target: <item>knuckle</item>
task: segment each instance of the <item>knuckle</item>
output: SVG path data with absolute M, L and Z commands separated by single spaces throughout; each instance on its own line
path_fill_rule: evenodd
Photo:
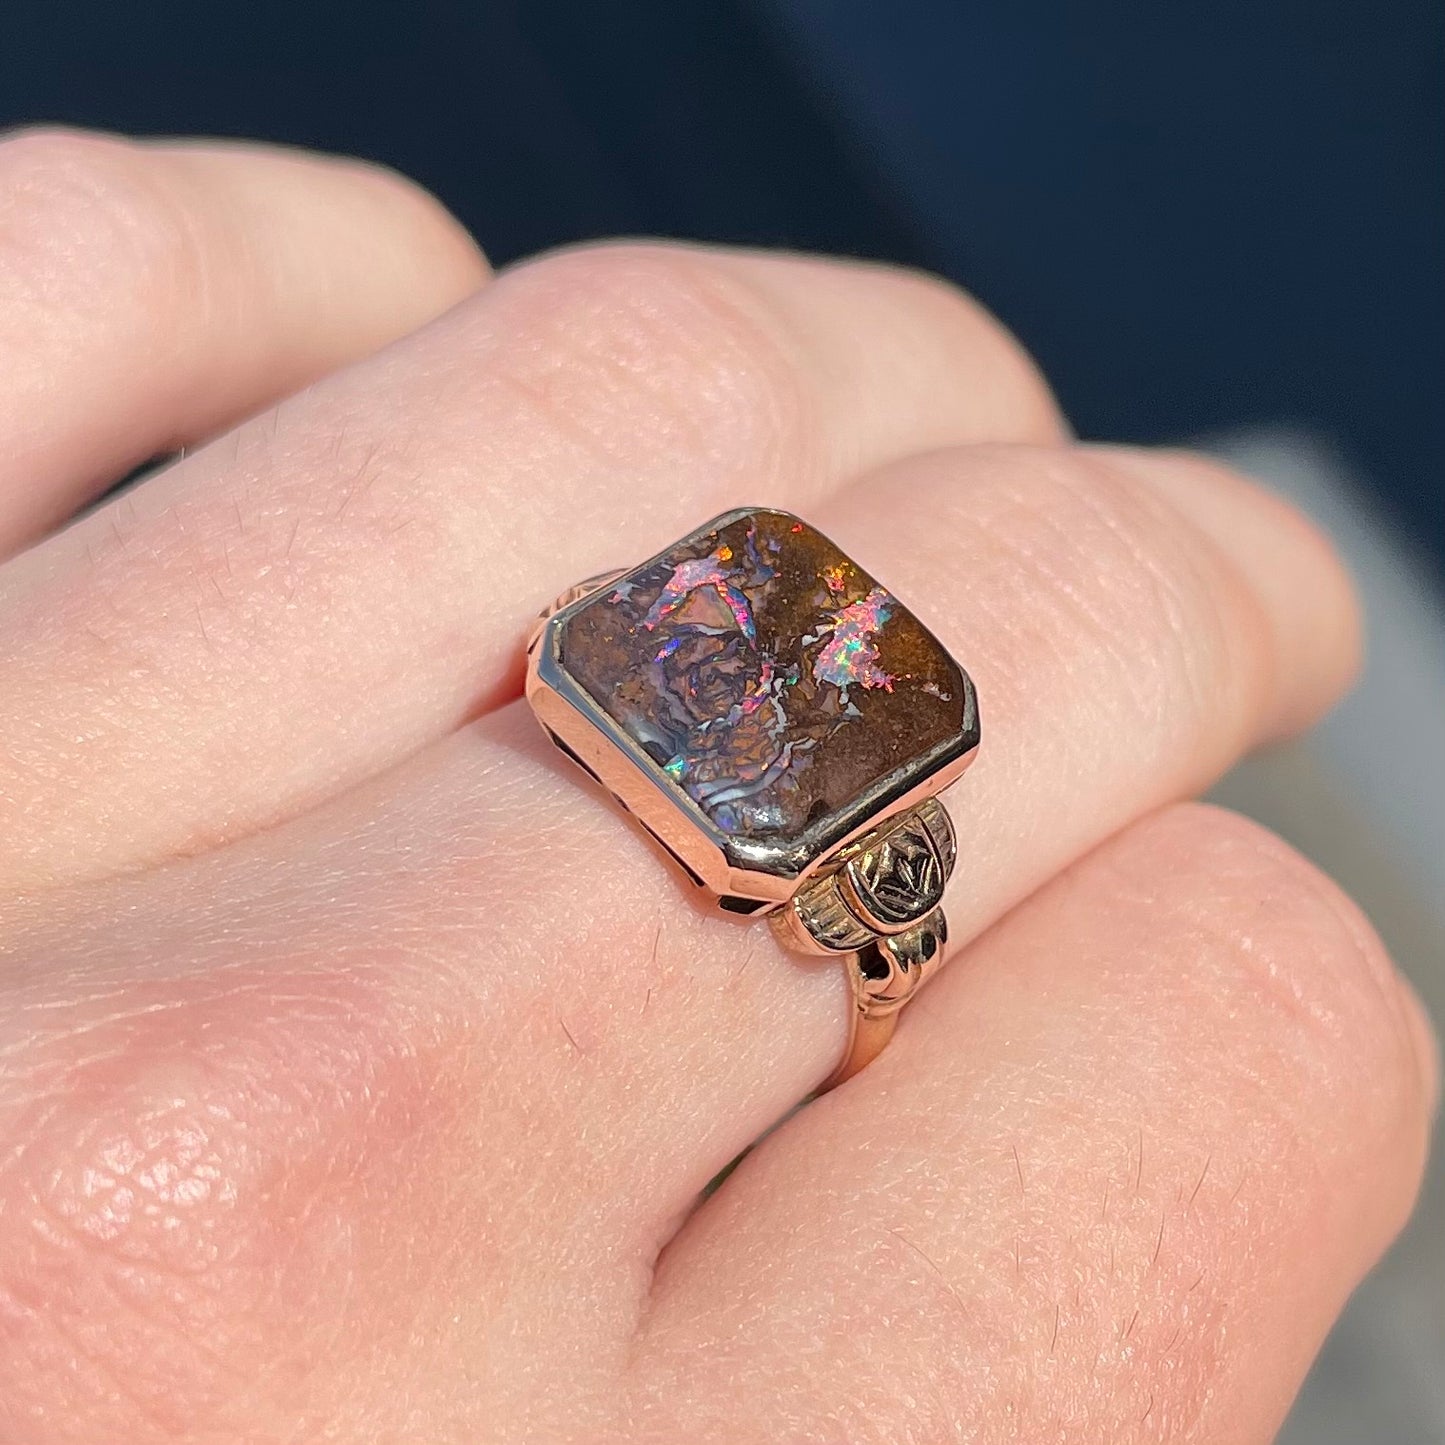
M 1037 363 L 1015 334 L 976 298 L 954 282 L 937 274 L 909 268 L 882 267 L 894 284 L 894 303 L 918 312 L 936 332 L 944 334 L 946 351 L 956 358 L 955 367 L 959 375 L 967 375 L 980 413 L 990 418 L 996 435 L 1028 439 L 1037 443 L 1056 445 L 1071 435 L 1052 390 Z
M 216 1385 L 208 1352 L 226 1350 L 227 1315 L 242 1303 L 224 1278 L 237 1262 L 236 1148 L 240 1140 L 216 1112 L 197 1099 L 121 1097 L 107 1103 L 66 1088 L 47 1110 L 43 1130 L 31 1126 L 0 1176 L 0 1216 L 6 1220 L 7 1245 L 0 1266 L 0 1315 L 14 1323 L 0 1352 L 7 1378 L 17 1382 L 8 1406 L 20 1414 L 45 1419 L 62 1400 L 67 1418 L 110 1433 L 105 1438 L 151 1438 L 152 1429 L 180 1433 Z
M 388 229 L 404 236 L 408 245 L 397 250 L 397 257 L 425 272 L 416 279 L 448 297 L 477 288 L 489 275 L 488 263 L 469 232 L 430 190 L 404 173 L 376 162 L 328 156 L 325 163 L 341 171 L 350 181 L 375 197 L 377 213 Z
M 1173 903 L 1198 945 L 1191 988 L 1208 988 L 1258 1034 L 1258 1043 L 1295 1074 L 1301 1086 L 1295 1093 L 1315 1117 L 1355 1117 L 1365 1126 L 1355 1137 L 1403 1139 L 1422 1134 L 1429 1111 L 1429 1060 L 1421 1056 L 1422 1017 L 1380 939 L 1358 908 L 1325 873 L 1268 830 L 1242 817 L 1208 805 L 1192 804 L 1169 809 L 1146 826 L 1142 843 L 1152 856 L 1177 858 Z
M 503 276 L 491 294 L 522 342 L 508 357 L 509 380 L 597 448 L 624 457 L 643 430 L 656 450 L 693 463 L 745 456 L 794 470 L 815 409 L 788 345 L 755 293 L 701 251 L 663 245 L 606 244 L 553 253 Z
M 350 1270 L 366 1267 L 369 1220 L 359 1214 L 348 1188 L 366 1171 L 364 1137 L 382 1153 L 415 1130 L 422 1081 L 402 1049 L 373 1047 L 387 1036 L 364 998 L 341 1002 L 324 980 L 298 976 L 286 984 L 256 979 L 158 999 L 144 986 L 105 1000 L 103 1017 L 77 1010 L 14 1053 L 0 1102 L 6 1148 L 0 1159 L 0 1376 L 9 1381 L 0 1419 L 65 1420 L 97 1440 L 189 1438 L 248 1406 L 245 1381 L 259 1371 L 278 1369 L 299 1385 L 345 1330 L 338 1308 Z M 276 991 L 305 1000 L 311 1025 L 289 1017 Z
M 1142 705 L 1168 708 L 1195 723 L 1195 739 L 1222 739 L 1231 753 L 1246 741 L 1259 699 L 1267 689 L 1270 664 L 1259 601 L 1234 568 L 1147 485 L 1079 453 L 1074 455 L 1075 468 L 1057 478 L 1068 501 L 1055 520 L 1061 546 L 1068 531 L 1081 569 L 1093 567 L 1106 584 L 1089 590 L 1098 608 L 1093 621 L 1114 652 L 1125 653 L 1116 675 L 1148 690 Z M 1044 511 L 1058 502 L 1044 498 Z
M 150 310 L 184 302 L 195 278 L 195 232 L 179 202 L 138 147 L 118 139 L 72 131 L 44 129 L 24 132 L 0 143 L 0 273 L 15 302 L 70 309 L 79 302 L 74 290 L 79 279 L 88 295 L 104 284 L 110 294 Z
M 979 583 L 970 596 L 1008 628 L 1027 616 L 1033 629 L 1066 642 L 1072 663 L 1064 685 L 1088 687 L 1090 711 L 1106 709 L 1125 715 L 1130 725 L 1114 734 L 1167 752 L 1168 760 L 1195 757 L 1210 765 L 1233 754 L 1248 737 L 1258 701 L 1269 687 L 1271 659 L 1259 600 L 1217 548 L 1207 543 L 1148 485 L 1084 451 L 1032 446 L 992 446 L 949 455 L 927 469 L 928 498 L 902 524 L 918 527 L 917 547 L 932 552 L 936 568 L 947 564 L 961 534 L 977 537 Z M 1039 651 L 1024 648 L 1012 673 L 1008 658 L 999 659 L 1002 689 L 1022 700 L 1038 687 Z M 1142 730 L 1138 720 L 1166 719 L 1171 725 Z

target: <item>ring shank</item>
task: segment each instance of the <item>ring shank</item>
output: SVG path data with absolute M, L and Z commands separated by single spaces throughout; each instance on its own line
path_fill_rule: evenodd
M 862 948 L 842 956 L 850 987 L 849 1033 L 841 1063 L 823 1086 L 823 1092 L 841 1083 L 870 1063 L 891 1040 L 900 1010 L 941 965 L 946 948 L 947 930 L 942 908 L 936 908 L 906 932 L 873 940 Z
M 843 961 L 849 984 L 848 1034 L 840 1063 L 820 1088 L 819 1092 L 826 1092 L 843 1083 L 876 1059 L 890 1041 L 897 1024 L 897 1010 L 882 1014 L 870 1013 L 860 955 L 852 954 Z

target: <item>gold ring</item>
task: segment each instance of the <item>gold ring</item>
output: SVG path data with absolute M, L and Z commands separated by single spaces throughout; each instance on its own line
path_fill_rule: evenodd
M 847 1048 L 826 1088 L 841 1082 L 876 1057 L 891 1036 L 901 1007 L 942 963 L 947 937 L 941 898 L 956 857 L 955 831 L 937 794 L 960 776 L 977 752 L 979 728 L 976 694 L 969 677 L 911 611 L 818 531 L 786 512 L 750 507 L 719 516 L 630 571 L 607 573 L 569 589 L 541 616 L 528 646 L 527 699 L 552 740 L 602 785 L 718 907 L 735 914 L 769 917 L 779 937 L 793 949 L 843 960 L 853 1000 Z

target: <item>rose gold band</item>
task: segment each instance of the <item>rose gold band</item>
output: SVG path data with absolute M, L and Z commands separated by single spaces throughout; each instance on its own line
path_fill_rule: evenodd
M 881 938 L 842 959 L 850 987 L 849 1033 L 841 1062 L 822 1087 L 822 1092 L 837 1086 L 871 1063 L 890 1042 L 902 1007 L 941 965 L 946 951 L 947 932 L 941 908 L 904 933 Z
M 818 1092 L 827 1092 L 862 1070 L 880 1054 L 891 1040 L 897 1023 L 897 1012 L 881 1015 L 869 1014 L 863 987 L 864 981 L 855 957 L 844 962 L 851 994 L 848 1023 L 848 1036 L 841 1061 Z

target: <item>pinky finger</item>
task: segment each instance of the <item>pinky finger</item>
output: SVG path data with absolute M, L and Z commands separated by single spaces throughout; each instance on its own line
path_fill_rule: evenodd
M 905 1015 L 895 1045 L 857 1079 L 813 1105 L 760 1146 L 675 1238 L 660 1262 L 639 1358 L 645 1399 L 668 1418 L 665 1438 L 769 1442 L 1030 1441 L 1269 1441 L 1344 1298 L 1404 1222 L 1420 1180 L 1436 1066 L 1427 1022 L 1362 920 L 1326 879 L 1251 824 L 1202 807 L 1179 807 L 1136 825 L 1064 874 L 964 953 Z

